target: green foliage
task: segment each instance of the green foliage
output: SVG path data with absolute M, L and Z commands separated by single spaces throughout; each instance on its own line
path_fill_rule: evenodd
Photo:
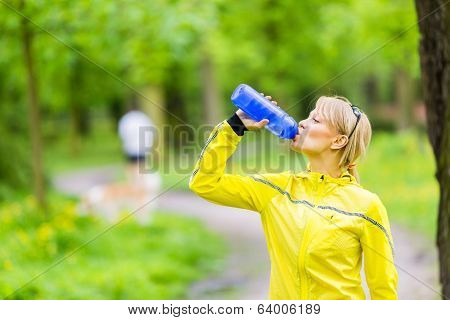
M 90 241 L 109 227 L 107 223 L 91 216 L 78 216 L 75 202 L 61 198 L 53 199 L 47 212 L 48 218 L 43 220 L 43 215 L 39 213 L 33 196 L 0 206 L 0 240 L 2 244 L 0 251 L 0 296 L 12 299 L 178 299 L 186 297 L 189 284 L 221 266 L 221 259 L 224 253 L 224 244 L 221 239 L 205 230 L 202 224 L 195 220 L 165 212 L 157 212 L 153 221 L 148 227 L 140 225 L 131 217 L 94 240 Z M 53 268 L 27 285 L 27 282 L 54 264 Z M 60 260 L 81 246 L 82 248 L 68 258 Z M 26 283 L 23 289 L 16 290 Z
M 45 155 L 45 166 L 48 173 L 53 175 L 66 170 L 99 166 L 106 164 L 120 164 L 124 159 L 119 138 L 110 120 L 103 115 L 92 118 L 95 123 L 95 129 L 89 136 L 81 138 L 80 148 L 76 154 L 70 149 L 71 141 L 71 136 L 63 132 L 67 126 L 67 120 L 47 122 L 44 128 L 44 132 L 48 143 Z
M 200 102 L 198 66 L 205 53 L 212 57 L 224 97 L 228 100 L 230 91 L 240 82 L 247 82 L 269 92 L 276 92 L 284 106 L 292 105 L 306 93 L 311 92 L 361 58 L 369 54 L 413 24 L 416 19 L 413 2 L 409 0 L 381 1 L 370 3 L 352 0 L 327 2 L 284 0 L 278 1 L 256 0 L 243 1 L 135 1 L 129 2 L 103 0 L 59 2 L 50 7 L 39 1 L 25 1 L 22 9 L 19 1 L 9 1 L 11 5 L 21 11 L 41 28 L 33 26 L 35 34 L 34 58 L 37 62 L 37 71 L 43 107 L 49 110 L 68 110 L 74 90 L 84 108 L 106 107 L 115 96 L 127 97 L 131 89 L 101 69 L 110 72 L 137 89 L 149 83 L 158 84 L 169 83 L 174 78 L 169 69 L 175 64 L 181 64 L 179 79 L 184 84 L 179 88 L 190 101 Z M 388 80 L 397 67 L 404 69 L 414 78 L 418 77 L 417 30 L 415 26 L 346 75 L 322 88 L 318 93 L 341 93 L 360 100 L 362 81 L 365 77 L 375 75 L 383 85 L 390 85 Z M 23 92 L 24 78 L 13 75 L 23 74 L 20 39 L 20 22 L 22 18 L 3 4 L 0 8 L 0 26 L 5 32 L 0 43 L 9 49 L 0 51 L 0 69 L 14 71 L 4 75 Z M 75 89 L 70 81 L 79 72 L 79 84 Z

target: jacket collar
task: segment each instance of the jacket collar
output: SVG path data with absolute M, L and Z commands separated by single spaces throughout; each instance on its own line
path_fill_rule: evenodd
M 322 180 L 326 182 L 332 182 L 343 185 L 354 184 L 359 186 L 359 184 L 354 176 L 350 174 L 348 170 L 346 170 L 341 173 L 340 177 L 336 178 L 332 177 L 329 175 L 318 172 L 313 172 L 310 168 L 310 164 L 308 163 L 307 167 L 305 170 L 298 173 L 295 175 L 297 176 L 309 179 L 313 182 L 318 182 Z

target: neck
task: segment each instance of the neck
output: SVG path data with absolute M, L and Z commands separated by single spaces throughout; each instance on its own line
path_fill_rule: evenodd
M 340 177 L 342 173 L 342 169 L 338 166 L 338 162 L 336 158 L 334 157 L 309 157 L 310 167 L 310 168 L 312 172 L 317 172 L 328 175 L 334 178 L 338 178 Z

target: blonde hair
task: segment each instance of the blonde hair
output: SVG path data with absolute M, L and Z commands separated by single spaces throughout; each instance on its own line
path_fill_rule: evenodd
M 360 158 L 365 156 L 371 139 L 372 132 L 371 125 L 367 116 L 362 111 L 359 122 L 357 124 L 357 116 L 353 113 L 352 104 L 347 98 L 339 96 L 321 96 L 317 101 L 315 106 L 316 110 L 325 120 L 330 125 L 336 129 L 341 134 L 349 136 L 354 128 L 355 129 L 348 142 L 340 151 L 341 153 L 341 157 L 339 161 L 339 167 L 347 169 L 357 180 L 359 183 L 360 179 L 355 166 L 355 161 Z

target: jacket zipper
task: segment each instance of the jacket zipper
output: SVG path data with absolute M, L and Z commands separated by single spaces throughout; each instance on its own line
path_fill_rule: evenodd
M 308 300 L 308 290 L 306 268 L 305 264 L 306 256 L 306 249 L 308 248 L 310 240 L 309 238 L 310 228 L 311 222 L 307 221 L 300 249 L 298 261 L 299 268 L 300 286 L 300 300 Z M 317 186 L 316 192 L 313 203 L 315 208 L 321 195 L 323 183 L 324 181 L 324 176 L 322 175 L 318 183 L 318 188 Z M 309 216 L 308 219 L 309 221 Z

